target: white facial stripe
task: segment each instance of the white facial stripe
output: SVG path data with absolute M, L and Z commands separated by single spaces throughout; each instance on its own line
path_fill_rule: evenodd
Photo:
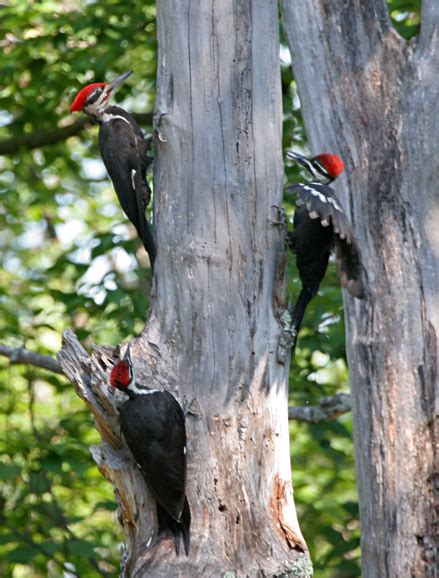
M 137 170 L 133 169 L 131 171 L 131 178 L 132 186 L 133 190 L 136 190 L 135 181 L 136 171 Z
M 89 104 L 84 107 L 84 111 L 88 114 L 98 118 L 102 115 L 103 111 L 107 105 L 107 103 L 109 96 L 104 90 L 97 100 Z M 100 89 L 96 89 L 92 94 L 93 94 Z
M 331 177 L 326 169 L 318 160 L 314 161 L 314 166 L 318 172 L 328 179 L 332 178 Z
M 307 170 L 314 176 L 315 176 L 314 168 L 311 162 L 307 159 L 303 158 L 302 161 L 303 165 L 306 165 Z

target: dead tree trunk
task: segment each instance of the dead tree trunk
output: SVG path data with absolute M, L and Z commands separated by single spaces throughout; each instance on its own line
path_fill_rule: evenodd
M 392 29 L 385 0 L 342 2 L 338 0 L 284 0 L 283 5 L 286 30 L 292 52 L 294 73 L 298 84 L 308 136 L 314 151 L 340 152 L 347 164 L 346 177 L 339 182 L 338 190 L 349 208 L 359 238 L 368 275 L 368 294 L 365 302 L 355 302 L 345 294 L 352 389 L 352 398 L 362 534 L 362 577 L 367 578 L 437 577 L 437 497 L 435 485 L 435 391 L 437 387 L 439 311 L 439 108 L 438 104 L 439 84 L 439 6 L 436 0 L 423 0 L 421 36 L 412 42 L 405 41 Z
M 281 114 L 277 2 L 264 0 L 249 2 L 184 0 L 180 2 L 165 0 L 158 3 L 158 92 L 155 121 L 157 131 L 154 220 L 158 250 L 149 319 L 141 336 L 132 343 L 131 352 L 138 379 L 172 391 L 187 409 L 188 461 L 188 498 L 192 509 L 191 555 L 176 557 L 171 540 L 155 545 L 155 512 L 143 481 L 120 436 L 117 411 L 118 397 L 106 387 L 105 372 L 118 352 L 99 347 L 90 359 L 68 331 L 59 361 L 93 411 L 104 442 L 92 452 L 102 472 L 114 484 L 127 543 L 122 575 L 129 577 L 182 576 L 310 576 L 310 564 L 296 518 L 291 486 L 287 400 L 288 365 L 276 361 L 280 329 L 273 303 L 274 284 L 282 281 L 276 271 L 283 258 L 283 231 L 272 224 L 272 205 L 280 205 L 282 197 Z

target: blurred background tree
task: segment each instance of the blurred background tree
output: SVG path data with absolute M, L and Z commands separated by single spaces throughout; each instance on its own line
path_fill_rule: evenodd
M 0 354 L 20 347 L 53 357 L 60 348 L 61 332 L 71 325 L 87 348 L 94 343 L 115 345 L 141 331 L 148 306 L 150 275 L 148 259 L 132 228 L 120 209 L 97 150 L 97 127 L 69 115 L 69 106 L 78 89 L 89 82 L 108 80 L 131 68 L 135 73 L 115 97 L 129 110 L 138 113 L 145 132 L 150 132 L 155 90 L 155 3 L 148 0 L 130 2 L 74 0 L 61 4 L 47 0 L 33 3 L 15 0 L 1 5 L 0 126 L 0 245 L 2 260 L 0 283 Z M 88 452 L 88 447 L 99 440 L 90 415 L 62 375 L 29 365 L 12 364 L 6 355 L 0 358 L 0 402 L 3 409 L 0 426 L 0 574 L 5 577 L 118 576 L 121 533 L 114 515 L 115 505 L 110 484 L 100 475 Z M 355 486 L 350 414 L 337 419 L 311 424 L 291 422 L 291 451 L 296 504 L 302 529 L 311 551 L 317 578 L 360 577 L 358 507 Z M 333 263 L 318 296 L 308 308 L 291 372 L 291 405 L 316 405 L 321 397 L 350 391 L 345 357 L 342 298 Z M 282 44 L 280 56 L 284 102 L 284 147 L 308 150 L 287 49 Z M 394 0 L 387 2 L 396 30 L 407 39 L 417 34 L 419 23 L 419 0 Z M 296 295 L 300 284 L 290 255 L 289 293 Z M 285 166 L 288 182 L 300 177 L 296 166 Z M 290 220 L 294 210 L 290 198 L 284 206 Z

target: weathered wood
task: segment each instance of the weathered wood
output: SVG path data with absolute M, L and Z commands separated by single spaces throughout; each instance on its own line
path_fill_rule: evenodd
M 363 302 L 356 302 L 345 295 L 356 453 L 362 532 L 362 577 L 367 578 L 437 577 L 437 477 L 435 413 L 438 367 L 437 335 L 439 330 L 439 241 L 438 230 L 439 202 L 439 43 L 437 37 L 439 13 L 436 1 L 425 2 L 420 42 L 406 42 L 392 29 L 385 0 L 342 2 L 336 0 L 283 0 L 285 27 L 293 57 L 293 67 L 301 99 L 307 132 L 313 151 L 339 152 L 347 164 L 346 176 L 337 185 L 338 192 L 351 213 L 368 275 L 368 296 Z
M 101 470 L 115 486 L 128 543 L 122 574 L 130 578 L 182 576 L 310 576 L 311 566 L 295 513 L 291 482 L 288 419 L 288 363 L 278 363 L 277 350 L 281 327 L 276 316 L 282 278 L 276 267 L 284 262 L 284 231 L 273 223 L 273 205 L 281 205 L 283 185 L 281 142 L 281 108 L 277 3 L 272 0 L 238 1 L 164 0 L 158 4 L 158 92 L 155 121 L 157 135 L 154 198 L 154 222 L 158 250 L 149 318 L 141 336 L 130 345 L 137 380 L 170 390 L 187 410 L 188 464 L 188 497 L 192 512 L 190 556 L 176 556 L 170 539 L 155 546 L 155 514 L 118 431 L 117 396 L 105 386 L 105 356 L 111 361 L 111 351 L 97 348 L 90 360 L 67 333 L 60 363 L 96 416 L 97 426 L 106 442 L 92 451 Z
M 91 358 L 80 344 L 72 330 L 67 330 L 63 336 L 63 346 L 58 358 L 65 374 L 75 386 L 78 394 L 92 411 L 97 429 L 101 434 L 103 441 L 99 447 L 92 447 L 91 452 L 101 472 L 114 486 L 115 495 L 119 505 L 118 518 L 124 529 L 125 535 L 125 554 L 122 561 L 121 576 L 129 576 L 133 559 L 142 546 L 139 542 L 139 535 L 145 541 L 153 539 L 153 528 L 156 524 L 155 513 L 151 499 L 145 492 L 145 483 L 125 444 L 120 432 L 117 405 L 125 396 L 107 385 L 107 372 L 119 354 L 117 348 L 114 352 L 109 348 L 96 348 Z

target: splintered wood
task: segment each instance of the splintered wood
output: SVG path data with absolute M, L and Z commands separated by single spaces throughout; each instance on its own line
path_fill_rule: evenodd
M 288 545 L 292 549 L 298 549 L 303 552 L 309 551 L 306 544 L 301 536 L 291 526 L 287 521 L 285 511 L 288 507 L 288 500 L 287 493 L 292 491 L 290 482 L 281 480 L 277 474 L 274 479 L 274 489 L 271 507 L 275 520 L 276 526 L 283 535 Z

